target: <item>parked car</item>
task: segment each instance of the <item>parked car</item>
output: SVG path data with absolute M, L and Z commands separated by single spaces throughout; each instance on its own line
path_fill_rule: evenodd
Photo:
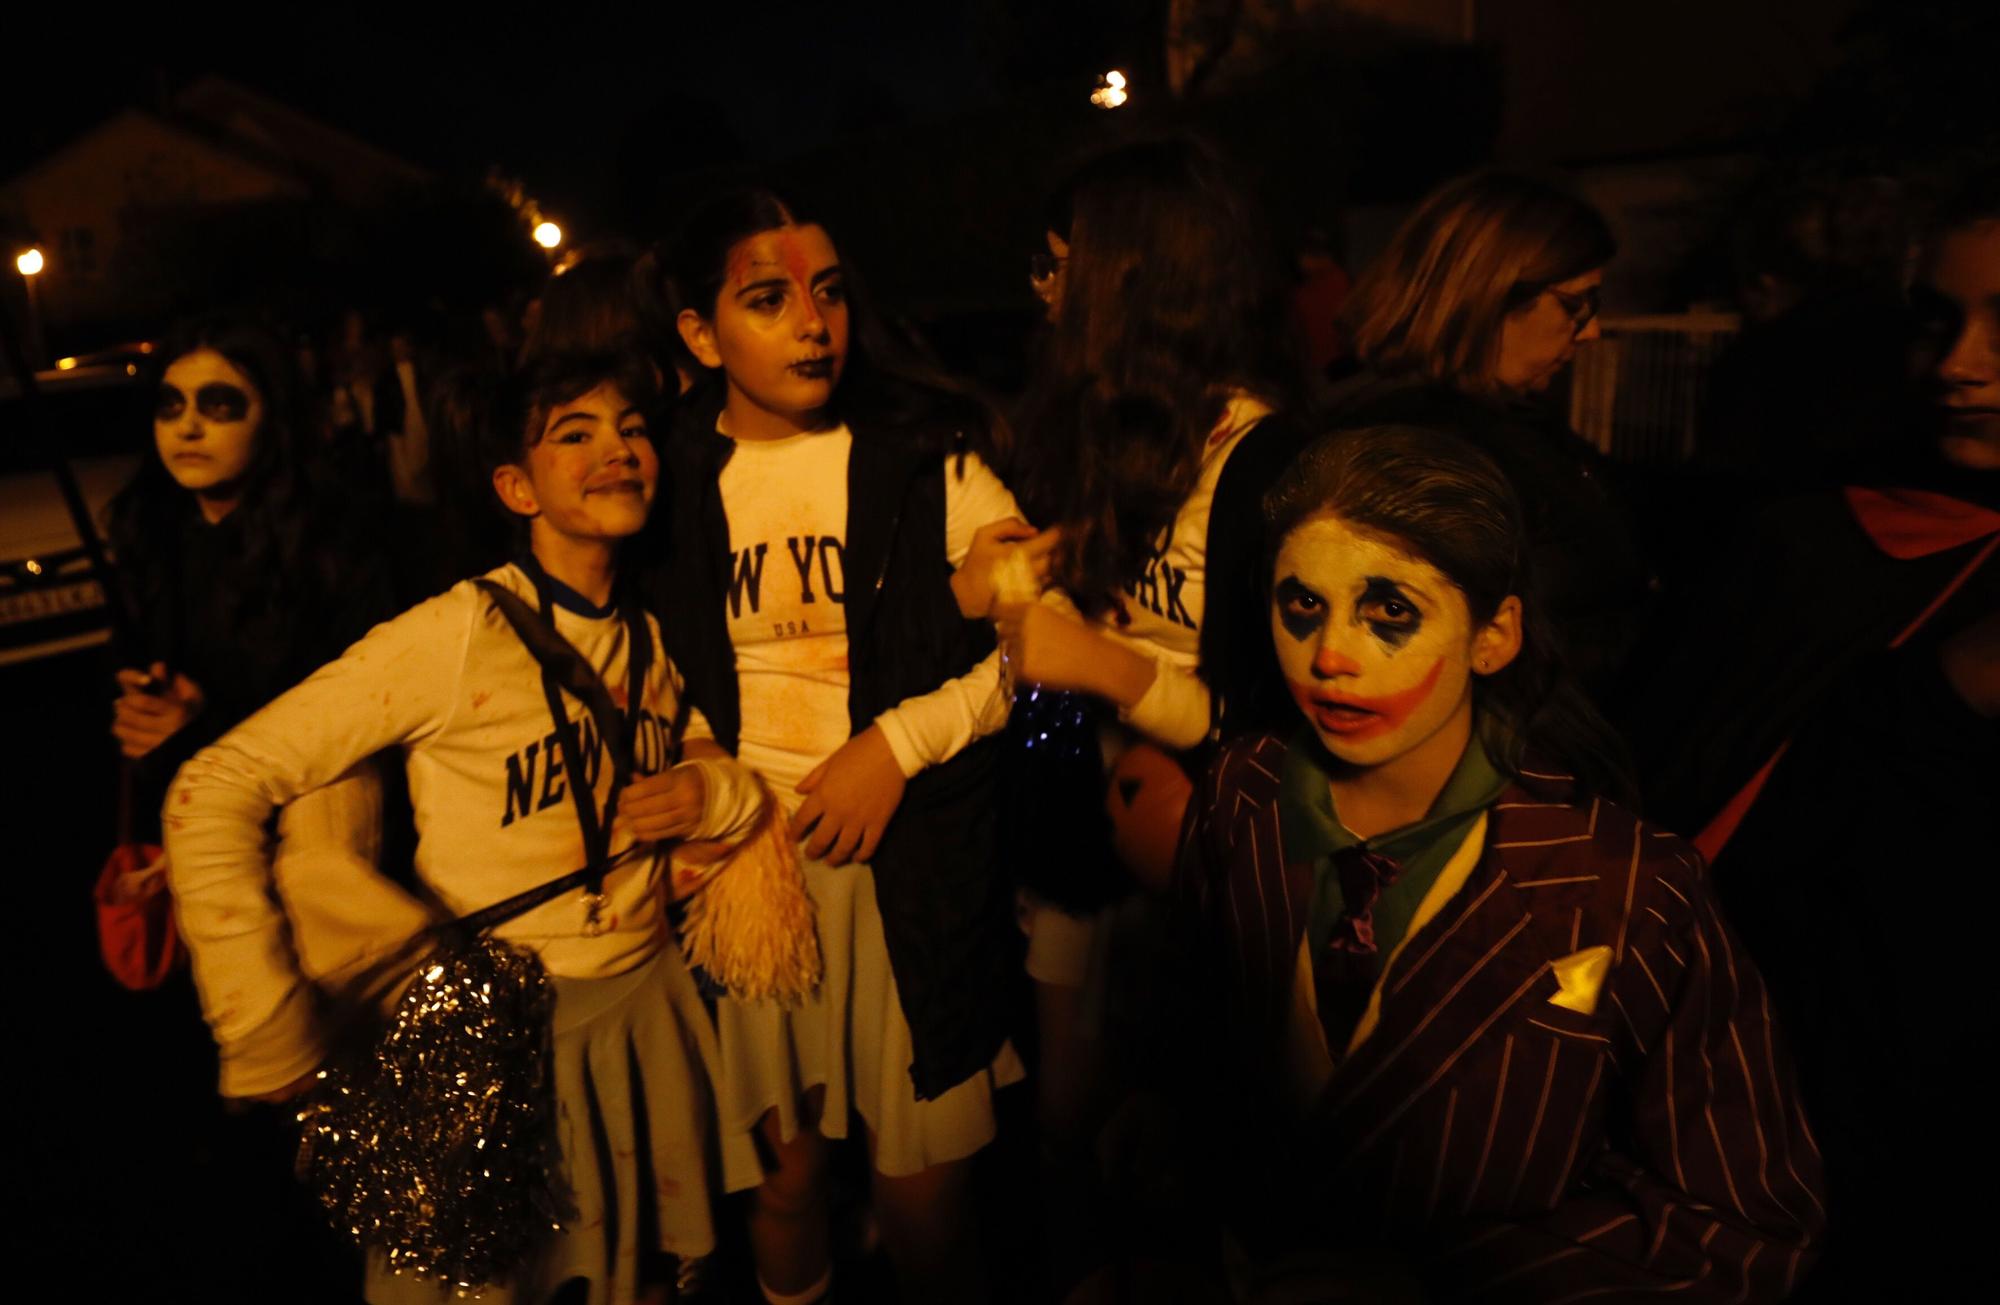
M 108 504 L 149 452 L 151 393 L 141 365 L 151 346 L 137 345 L 66 360 L 35 377 L 42 402 L 30 404 L 17 377 L 0 372 L 0 665 L 41 658 L 106 641 L 110 624 L 103 588 L 66 506 L 53 467 L 56 456 L 67 460 L 101 534 Z

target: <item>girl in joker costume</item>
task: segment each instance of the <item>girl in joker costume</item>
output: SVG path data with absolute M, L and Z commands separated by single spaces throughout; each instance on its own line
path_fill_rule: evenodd
M 496 936 L 536 953 L 555 990 L 553 1057 L 563 1174 L 576 1208 L 536 1262 L 482 1298 L 539 1303 L 579 1278 L 591 1303 L 633 1301 L 652 1251 L 697 1258 L 714 1248 L 706 1165 L 711 1035 L 699 995 L 663 918 L 667 840 L 739 839 L 764 808 L 758 786 L 712 742 L 698 714 L 688 720 L 684 763 L 666 768 L 668 723 L 676 717 L 681 676 L 665 656 L 650 656 L 636 702 L 627 686 L 639 636 L 658 646 L 658 626 L 618 584 L 619 546 L 645 523 L 659 471 L 647 417 L 657 397 L 651 366 L 636 358 L 551 357 L 508 386 L 477 433 L 493 491 L 524 537 L 520 559 L 486 576 L 543 613 L 600 677 L 627 716 L 637 777 L 618 795 L 601 898 L 571 891 L 496 928 Z M 304 1092 L 326 1055 L 328 1033 L 272 892 L 262 825 L 272 810 L 333 781 L 365 757 L 392 745 L 404 750 L 419 835 L 414 871 L 441 913 L 458 916 L 547 882 L 585 863 L 585 840 L 569 789 L 581 768 L 599 810 L 609 803 L 613 767 L 582 703 L 558 695 L 584 741 L 578 767 L 564 765 L 539 664 L 488 596 L 468 581 L 386 623 L 187 764 L 170 792 L 165 816 L 172 882 L 206 1015 L 222 1051 L 224 1094 L 276 1102 Z M 371 1302 L 444 1299 L 440 1285 L 393 1275 L 373 1257 L 366 1291 Z M 406 915 L 350 920 L 388 953 L 426 918 L 411 901 Z M 636 842 L 661 846 L 620 862 Z M 329 878 L 319 888 L 338 899 L 344 884 Z
M 994 1136 L 993 1091 L 1023 1073 L 1005 1034 L 1007 981 L 1014 963 L 1011 900 L 995 868 L 990 750 L 976 741 L 1003 725 L 1008 711 L 989 630 L 962 617 L 953 579 L 979 531 L 1018 515 L 1011 494 L 966 445 L 986 427 L 978 407 L 888 370 L 885 339 L 863 309 L 829 232 L 764 191 L 720 198 L 693 217 L 671 261 L 682 339 L 703 369 L 673 447 L 673 553 L 665 577 L 669 643 L 718 739 L 771 783 L 802 842 L 826 975 L 817 992 L 797 1008 L 723 995 L 716 1006 L 723 1064 L 717 1090 L 728 1187 L 756 1189 L 749 1231 L 763 1290 L 772 1302 L 819 1300 L 830 1286 L 825 1145 L 861 1117 L 875 1166 L 874 1206 L 907 1300 L 980 1301 L 987 1289 L 977 1264 L 967 1185 L 970 1157 Z
M 1719 917 L 1694 851 L 1618 806 L 1606 732 L 1566 678 L 1536 626 L 1518 505 L 1497 466 L 1454 437 L 1406 427 L 1336 434 L 1308 449 L 1266 500 L 1273 542 L 1269 628 L 1300 719 L 1290 731 L 1229 743 L 1198 789 L 1177 869 L 1178 886 L 1210 959 L 1223 1070 L 1207 1112 L 1235 1142 L 1225 1188 L 1255 1262 L 1309 1266 L 1324 1286 L 1422 1277 L 1426 1298 L 1536 1301 L 1670 1289 L 1701 1299 L 1781 1299 L 1814 1256 L 1824 1219 L 1818 1151 L 1805 1127 L 1759 975 Z

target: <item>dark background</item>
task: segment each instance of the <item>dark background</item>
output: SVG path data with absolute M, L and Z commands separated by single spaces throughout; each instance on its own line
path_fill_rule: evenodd
M 280 222 L 256 215 L 160 216 L 158 264 L 175 270 L 142 311 L 66 315 L 54 273 L 47 291 L 51 355 L 154 334 L 170 314 L 228 296 L 259 299 L 316 326 L 348 304 L 463 310 L 533 288 L 548 264 L 482 182 L 493 168 L 516 180 L 580 242 L 658 239 L 702 190 L 730 178 L 769 176 L 814 198 L 886 301 L 945 336 L 991 319 L 1018 333 L 1033 316 L 1023 274 L 1045 185 L 1074 152 L 1122 133 L 1173 121 L 1202 125 L 1245 161 L 1294 241 L 1314 230 L 1358 272 L 1360 236 L 1439 179 L 1485 161 L 1565 165 L 1603 175 L 1729 159 L 1663 274 L 1627 307 L 1677 307 L 1730 295 L 1730 217 L 1772 177 L 1909 176 L 1992 145 L 1993 5 L 1937 0 L 1687 0 L 1671 6 L 1560 0 L 1342 5 L 1335 21 L 1303 26 L 1243 66 L 1217 68 L 1182 101 L 1165 94 L 1164 2 L 977 0 L 903 7 L 823 4 L 659 5 L 646 17 L 579 3 L 441 17 L 411 6 L 154 9 L 136 17 L 78 7 L 4 19 L 0 183 L 125 108 L 161 109 L 205 75 L 227 77 L 419 166 L 426 183 L 367 213 L 311 196 Z M 0 669 L 6 763 L 0 837 L 14 897 L 8 1106 L 18 1149 L 15 1300 L 340 1298 L 293 1236 L 281 1128 L 224 1118 L 213 1095 L 213 1059 L 186 980 L 140 997 L 114 990 L 96 959 L 87 886 L 113 840 L 109 657 L 95 650 Z M 1473 15 L 1472 40 L 1448 40 L 1386 20 L 1439 10 Z M 1107 113 L 1087 103 L 1094 77 L 1115 66 L 1132 76 L 1133 104 Z M 4 266 L 7 310 L 20 313 L 19 280 Z

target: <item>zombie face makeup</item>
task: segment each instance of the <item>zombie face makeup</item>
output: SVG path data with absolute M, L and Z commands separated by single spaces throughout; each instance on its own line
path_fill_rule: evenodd
M 1272 630 L 1279 661 L 1295 701 L 1325 747 L 1337 758 L 1355 766 L 1376 766 L 1410 753 L 1471 706 L 1470 690 L 1477 633 L 1463 595 L 1443 572 L 1334 517 L 1317 517 L 1304 522 L 1283 539 L 1274 571 Z
M 157 399 L 154 419 L 156 448 L 168 472 L 179 485 L 208 501 L 231 504 L 253 460 L 263 416 L 263 398 L 252 380 L 218 351 L 201 348 L 175 359 L 165 371 Z
M 711 319 L 690 312 L 682 315 L 682 335 L 700 362 L 724 371 L 730 389 L 726 421 L 737 438 L 772 438 L 812 428 L 832 398 L 842 371 L 849 342 L 849 312 L 837 251 L 824 230 L 817 225 L 787 226 L 750 236 L 731 249 L 724 283 Z
M 615 541 L 637 533 L 643 526 L 656 489 L 659 462 L 643 416 L 609 383 L 552 410 L 521 464 L 500 468 L 495 485 L 508 507 L 534 519 L 534 529 L 575 541 Z

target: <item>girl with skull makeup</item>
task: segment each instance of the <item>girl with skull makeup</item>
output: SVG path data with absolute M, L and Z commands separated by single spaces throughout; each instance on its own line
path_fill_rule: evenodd
M 906 1299 L 983 1300 L 969 1201 L 969 1159 L 995 1135 L 993 1092 L 1023 1074 L 1006 1034 L 1007 982 L 1015 954 L 1011 902 L 995 866 L 990 749 L 981 742 L 1008 714 L 990 632 L 962 615 L 953 580 L 981 528 L 1019 515 L 1011 495 L 970 446 L 989 429 L 985 410 L 907 369 L 855 290 L 855 277 L 825 227 L 767 191 L 719 197 L 690 219 L 670 260 L 681 338 L 702 369 L 671 448 L 673 549 L 658 599 L 677 664 L 720 741 L 772 783 L 801 839 L 826 975 L 817 991 L 794 1009 L 722 994 L 715 1005 L 724 1067 L 716 1087 L 728 1187 L 755 1187 L 749 1238 L 768 1300 L 817 1301 L 830 1289 L 826 1140 L 848 1136 L 850 1113 L 861 1116 L 875 1169 L 874 1205 Z
M 1804 1123 L 1759 974 L 1719 916 L 1695 852 L 1622 808 L 1614 745 L 1539 631 L 1519 505 L 1497 466 L 1454 436 L 1392 426 L 1335 434 L 1310 447 L 1266 499 L 1272 545 L 1268 624 L 1298 717 L 1288 730 L 1227 744 L 1199 788 L 1181 850 L 1176 885 L 1211 966 L 1220 1069 L 1206 1105 L 1234 1146 L 1225 1188 L 1255 1262 L 1304 1264 L 1328 1283 L 1419 1281 L 1428 1298 L 1538 1301 L 1673 1287 L 1700 1299 L 1780 1299 L 1815 1255 L 1824 1220 L 1818 1151 Z
M 158 816 L 166 786 L 183 763 L 394 611 L 391 571 L 373 539 L 313 488 L 292 356 L 278 339 L 250 320 L 218 315 L 189 322 L 168 335 L 155 356 L 164 360 L 153 405 L 153 450 L 110 508 L 109 535 L 135 622 L 130 644 L 120 643 L 112 733 L 131 766 L 128 781 L 129 837 L 160 843 Z M 219 1172 L 210 1188 L 227 1206 L 200 1208 L 205 1225 L 241 1228 L 262 1252 L 222 1257 L 217 1293 L 256 1295 L 305 1268 L 330 1282 L 352 1271 L 351 1261 L 332 1240 L 319 1213 L 287 1177 L 297 1138 L 287 1123 L 267 1113 L 224 1111 L 208 1071 L 158 1081 L 155 1103 Z M 383 821 L 378 777 L 365 771 L 326 788 L 280 822 L 281 856 L 289 874 L 379 841 Z M 207 1043 L 189 992 L 177 979 L 171 987 L 177 1047 Z M 157 862 L 120 883 L 121 896 L 163 892 L 164 868 Z
M 113 731 L 125 756 L 142 760 L 160 789 L 179 764 L 394 610 L 387 567 L 363 531 L 350 528 L 312 491 L 292 364 L 281 343 L 250 322 L 214 316 L 188 325 L 167 340 L 154 414 L 154 452 L 111 506 L 110 532 L 122 578 L 136 604 L 143 648 L 124 649 Z

